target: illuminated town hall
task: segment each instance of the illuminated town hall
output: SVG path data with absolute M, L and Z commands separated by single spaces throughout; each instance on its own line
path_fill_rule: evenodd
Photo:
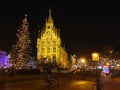
M 62 47 L 60 35 L 60 31 L 54 26 L 54 22 L 52 17 L 51 14 L 51 10 L 49 10 L 49 15 L 47 19 L 46 18 L 45 27 L 38 33 L 37 44 L 37 61 L 38 59 L 40 63 L 42 62 L 46 63 L 50 62 L 51 63 L 55 63 L 60 66 L 64 68 L 66 68 L 68 65 L 68 54 L 65 49 L 66 48 Z

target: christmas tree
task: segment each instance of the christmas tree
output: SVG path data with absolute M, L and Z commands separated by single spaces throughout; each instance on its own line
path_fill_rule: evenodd
M 25 17 L 22 22 L 21 26 L 18 30 L 17 36 L 18 38 L 18 40 L 14 46 L 13 44 L 13 48 L 11 53 L 11 57 L 13 64 L 17 69 L 21 69 L 24 68 L 26 63 L 32 59 L 31 54 L 32 49 L 31 48 L 30 43 L 31 45 L 30 34 L 28 30 L 29 28 L 27 17 L 27 15 L 25 15 Z

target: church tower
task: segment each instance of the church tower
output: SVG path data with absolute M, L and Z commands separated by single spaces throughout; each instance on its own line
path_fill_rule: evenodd
M 49 15 L 47 19 L 46 20 L 45 25 L 42 30 L 38 33 L 37 44 L 37 61 L 38 59 L 40 63 L 46 63 L 50 62 L 51 63 L 55 63 L 61 67 L 66 68 L 68 64 L 68 55 L 64 48 L 61 46 L 61 42 L 60 33 L 54 25 L 54 22 L 51 14 L 51 10 L 49 8 Z

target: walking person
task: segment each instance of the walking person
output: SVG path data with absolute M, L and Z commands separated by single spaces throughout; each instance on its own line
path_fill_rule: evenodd
M 13 77 L 14 71 L 14 70 L 13 66 L 12 66 L 9 71 L 9 77 Z

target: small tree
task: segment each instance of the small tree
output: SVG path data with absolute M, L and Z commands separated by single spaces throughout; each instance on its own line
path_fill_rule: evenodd
M 101 56 L 100 54 L 101 58 L 101 59 L 103 62 L 101 63 L 105 64 L 106 62 L 112 65 L 116 65 L 115 64 L 120 58 L 120 51 L 116 51 L 116 49 L 111 46 L 106 46 L 108 47 L 103 48 L 101 52 Z

